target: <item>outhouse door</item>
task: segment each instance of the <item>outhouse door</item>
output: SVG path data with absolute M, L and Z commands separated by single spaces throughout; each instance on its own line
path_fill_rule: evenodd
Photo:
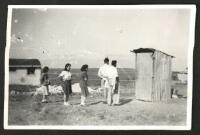
M 137 75 L 136 86 L 136 90 L 135 95 L 136 93 L 136 99 L 148 101 L 152 101 L 152 97 L 153 75 L 153 64 L 152 53 L 137 53 L 136 56 L 136 69 Z

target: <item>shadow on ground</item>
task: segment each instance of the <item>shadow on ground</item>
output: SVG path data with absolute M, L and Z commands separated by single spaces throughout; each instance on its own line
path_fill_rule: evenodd
M 128 103 L 132 101 L 134 99 L 120 99 L 120 103 L 117 105 L 115 106 L 120 106 Z M 99 101 L 91 103 L 88 105 L 95 105 L 100 103 L 107 104 L 107 102 L 105 101 Z
M 128 103 L 132 101 L 134 99 L 120 99 L 120 102 L 118 106 L 120 106 Z

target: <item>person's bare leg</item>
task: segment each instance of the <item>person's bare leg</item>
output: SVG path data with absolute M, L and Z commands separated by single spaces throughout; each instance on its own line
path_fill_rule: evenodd
M 66 94 L 64 94 L 64 105 L 68 106 L 69 105 L 70 105 L 68 101 L 66 99 Z
M 81 105 L 85 105 L 86 96 L 85 98 L 85 96 L 81 96 Z

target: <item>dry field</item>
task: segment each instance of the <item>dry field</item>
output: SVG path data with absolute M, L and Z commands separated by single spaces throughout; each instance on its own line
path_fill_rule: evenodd
M 89 97 L 87 101 L 88 106 L 84 107 L 79 106 L 80 100 L 80 94 L 75 94 L 70 97 L 71 106 L 64 106 L 63 104 L 62 95 L 53 95 L 49 96 L 50 103 L 41 103 L 41 96 L 21 95 L 9 96 L 9 125 L 184 125 L 186 122 L 186 99 L 184 98 L 173 99 L 168 102 L 158 102 L 154 103 L 135 100 L 134 94 L 122 93 L 120 99 L 120 106 L 109 106 L 105 104 L 105 100 L 102 95 L 98 94 L 94 94 Z
M 186 124 L 186 117 L 187 99 L 182 97 L 182 98 L 173 99 L 167 102 L 155 102 L 155 103 L 136 100 L 134 96 L 134 87 L 133 82 L 129 80 L 130 81 L 121 81 L 121 88 L 120 105 L 116 106 L 109 106 L 105 103 L 105 99 L 103 98 L 102 94 L 96 93 L 90 95 L 87 100 L 87 106 L 83 107 L 79 106 L 80 100 L 80 93 L 74 93 L 70 98 L 71 106 L 63 106 L 63 95 L 49 95 L 49 103 L 41 103 L 41 96 L 24 95 L 20 94 L 16 95 L 9 95 L 9 101 L 8 124 L 11 125 L 123 125 L 121 126 L 130 125 L 178 125 L 178 126 Z M 182 84 L 174 84 L 173 87 L 179 90 L 179 93 L 185 93 L 186 89 L 186 85 Z M 11 89 L 17 88 L 18 90 L 27 89 L 26 92 L 34 89 L 33 87 L 28 87 L 22 88 L 19 86 L 10 86 L 10 90 Z M 90 82 L 90 87 L 95 88 L 99 87 L 99 81 L 95 83 Z

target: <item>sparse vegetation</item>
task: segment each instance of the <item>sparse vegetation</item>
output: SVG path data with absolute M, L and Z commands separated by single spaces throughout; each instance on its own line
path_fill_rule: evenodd
M 123 125 L 186 125 L 186 107 L 187 102 L 186 98 L 173 99 L 167 102 L 156 102 L 154 103 L 135 100 L 134 93 L 134 81 L 127 79 L 127 81 L 122 81 L 120 86 L 121 92 L 120 100 L 121 104 L 118 106 L 109 106 L 105 104 L 105 100 L 101 94 L 94 94 L 89 97 L 87 101 L 88 106 L 84 107 L 79 106 L 80 100 L 80 94 L 77 93 L 70 97 L 71 106 L 63 106 L 63 95 L 53 95 L 49 96 L 49 103 L 41 103 L 41 96 L 25 95 L 20 94 L 18 95 L 9 95 L 9 111 L 8 124 L 11 125 Z M 92 73 L 89 73 L 89 77 L 96 79 L 96 83 L 89 82 L 89 86 L 95 88 L 99 87 L 100 82 L 97 77 L 95 78 L 97 70 L 92 70 Z M 35 89 L 31 87 L 11 86 L 10 89 L 16 88 L 22 91 L 30 91 Z M 173 88 L 186 91 L 186 85 L 180 85 L 174 84 Z M 51 70 L 51 78 L 54 78 L 59 71 L 60 70 Z M 125 70 L 122 72 L 126 72 L 133 80 L 134 76 L 131 70 L 127 71 Z M 126 78 L 126 74 L 120 73 L 121 78 Z M 55 79 L 51 84 L 59 84 Z M 79 81 L 75 77 L 74 82 Z M 76 72 L 78 73 L 78 69 Z

